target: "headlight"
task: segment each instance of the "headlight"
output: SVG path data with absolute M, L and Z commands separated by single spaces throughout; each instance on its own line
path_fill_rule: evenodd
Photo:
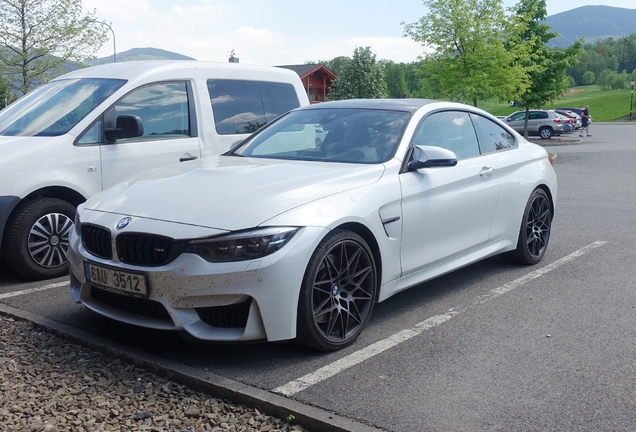
M 81 223 L 79 214 L 79 210 L 77 210 L 76 213 L 74 220 L 74 226 L 75 232 L 78 237 L 81 237 Z
M 282 248 L 293 236 L 297 232 L 299 228 L 295 227 L 272 227 L 239 232 L 207 239 L 189 241 L 186 251 L 200 256 L 207 261 L 212 262 L 225 262 L 249 260 L 263 257 L 269 255 Z

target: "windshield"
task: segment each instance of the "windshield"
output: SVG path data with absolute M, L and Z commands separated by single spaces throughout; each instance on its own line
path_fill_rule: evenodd
M 229 154 L 248 157 L 355 163 L 380 163 L 389 160 L 395 153 L 410 115 L 408 112 L 370 109 L 305 109 L 291 112 L 258 133 Z
M 0 112 L 0 135 L 13 136 L 57 136 L 65 134 L 89 113 L 124 84 L 126 80 L 106 79 L 64 79 L 51 82 L 38 88 Z

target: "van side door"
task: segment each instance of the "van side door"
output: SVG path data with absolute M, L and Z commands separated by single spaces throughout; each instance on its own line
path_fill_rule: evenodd
M 192 87 L 190 81 L 172 81 L 154 83 L 142 86 L 127 94 L 105 113 L 102 120 L 105 130 L 115 128 L 117 124 L 117 118 L 123 115 L 138 116 L 143 126 L 142 136 L 117 140 L 110 142 L 104 137 L 101 147 L 101 156 L 102 188 L 105 189 L 137 173 L 161 166 L 197 159 L 201 156 L 201 152 Z

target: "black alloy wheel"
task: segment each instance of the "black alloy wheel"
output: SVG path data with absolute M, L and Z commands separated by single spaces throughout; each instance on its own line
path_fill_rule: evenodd
M 534 265 L 541 261 L 546 251 L 550 236 L 553 213 L 550 201 L 545 191 L 541 189 L 536 189 L 531 195 L 527 203 L 524 213 L 516 249 L 503 256 L 514 262 L 527 265 Z
M 356 340 L 369 320 L 375 303 L 378 283 L 376 266 L 372 252 L 364 240 L 358 235 L 348 230 L 336 230 L 324 238 L 310 259 L 302 284 L 298 310 L 297 341 L 305 346 L 324 351 L 334 351 L 350 345 Z

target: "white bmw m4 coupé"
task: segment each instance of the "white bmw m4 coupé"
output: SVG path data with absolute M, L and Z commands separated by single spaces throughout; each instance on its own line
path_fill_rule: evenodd
M 546 253 L 555 206 L 557 179 L 546 150 L 527 141 L 492 115 L 471 106 L 439 101 L 405 99 L 401 100 L 356 100 L 322 103 L 293 110 L 262 128 L 227 153 L 142 173 L 89 199 L 79 210 L 70 240 L 71 295 L 90 310 L 119 321 L 149 328 L 180 331 L 196 339 L 211 341 L 290 340 L 323 351 L 342 349 L 354 342 L 369 321 L 375 303 L 425 281 L 496 254 L 525 265 L 537 264 Z

